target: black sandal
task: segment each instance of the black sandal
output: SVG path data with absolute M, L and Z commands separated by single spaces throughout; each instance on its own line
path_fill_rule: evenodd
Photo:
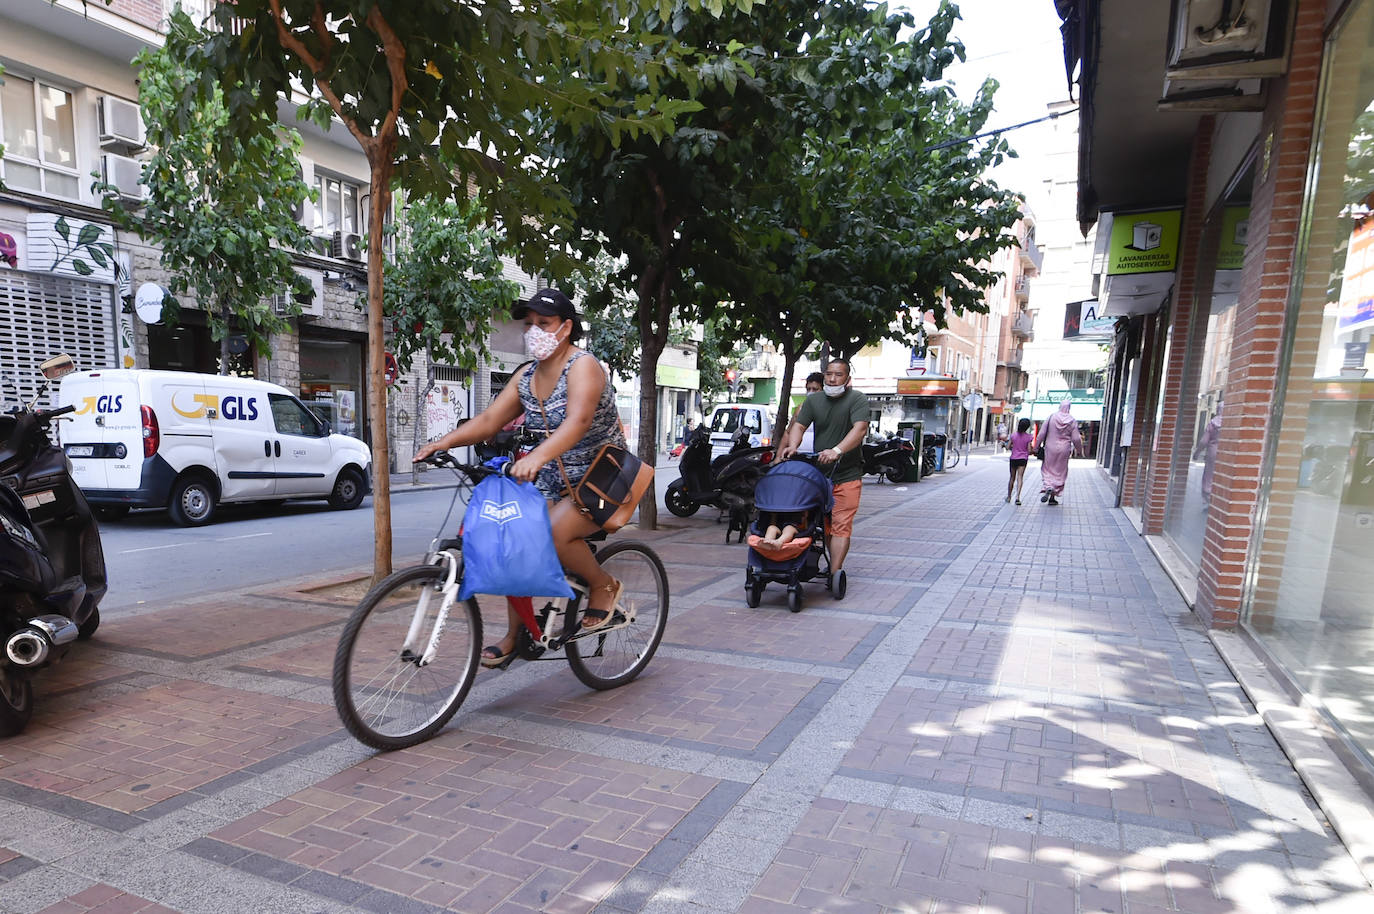
M 505 669 L 514 659 L 515 652 L 513 648 L 509 653 L 502 654 L 500 645 L 490 645 L 482 649 L 479 662 L 483 668 L 494 669 Z
M 584 610 L 579 632 L 586 633 L 593 632 L 604 627 L 611 621 L 623 587 L 623 582 L 613 579 L 611 583 L 601 586 L 611 594 L 610 604 L 606 609 L 590 608 Z

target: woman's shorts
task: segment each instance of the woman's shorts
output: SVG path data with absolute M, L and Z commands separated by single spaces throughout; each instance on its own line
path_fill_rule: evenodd
M 1022 458 L 1018 459 L 1010 459 L 1010 470 L 1013 476 L 1015 473 L 1016 469 L 1026 467 L 1028 463 L 1028 458 Z

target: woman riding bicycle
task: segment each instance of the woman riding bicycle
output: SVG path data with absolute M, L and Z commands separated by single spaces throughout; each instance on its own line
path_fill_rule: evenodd
M 533 362 L 505 387 L 483 412 L 416 452 L 415 463 L 438 451 L 484 442 L 523 414 L 525 429 L 544 438 L 534 449 L 513 464 L 509 475 L 522 482 L 532 481 L 548 500 L 555 550 L 564 569 L 585 581 L 590 589 L 581 625 L 582 631 L 593 631 L 607 625 L 619 598 L 622 584 L 603 570 L 584 539 L 600 527 L 581 513 L 565 492 L 581 480 L 601 447 L 608 443 L 625 446 L 613 389 L 605 370 L 592 355 L 574 345 L 581 335 L 581 323 L 571 300 L 559 290 L 551 288 L 538 291 L 527 303 L 517 305 L 512 315 L 525 323 L 524 345 Z M 508 604 L 508 632 L 498 643 L 482 649 L 482 666 L 500 667 L 513 653 L 521 624 L 518 614 Z

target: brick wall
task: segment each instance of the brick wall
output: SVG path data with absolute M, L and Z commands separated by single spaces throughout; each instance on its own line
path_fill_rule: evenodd
M 1261 133 L 1263 146 L 1250 212 L 1250 238 L 1259 240 L 1247 247 L 1228 374 L 1227 412 L 1246 420 L 1223 424 L 1219 440 L 1212 504 L 1207 523 L 1196 608 L 1207 624 L 1217 627 L 1235 626 L 1241 609 L 1247 554 L 1254 529 L 1264 443 L 1271 431 L 1276 380 L 1280 370 L 1284 324 L 1314 121 L 1323 48 L 1324 0 L 1305 0 L 1299 3 L 1288 76 L 1273 83 Z
M 1172 473 L 1174 446 L 1179 435 L 1190 436 L 1197 374 L 1200 370 L 1202 350 L 1205 340 L 1206 322 L 1196 320 L 1195 314 L 1206 309 L 1203 292 L 1198 287 L 1200 243 L 1206 218 L 1206 188 L 1215 122 L 1213 114 L 1200 118 L 1194 137 L 1180 235 L 1178 266 L 1170 313 L 1170 363 L 1162 379 L 1161 395 L 1163 402 L 1155 449 L 1149 468 L 1142 509 L 1143 532 L 1148 534 L 1162 533 L 1171 480 L 1174 486 L 1186 485 L 1187 461 L 1183 462 L 1180 473 Z
M 111 0 L 107 8 L 112 12 L 124 18 L 143 26 L 154 29 L 158 29 L 163 17 L 163 0 Z M 101 4 L 102 0 L 92 0 L 92 2 Z

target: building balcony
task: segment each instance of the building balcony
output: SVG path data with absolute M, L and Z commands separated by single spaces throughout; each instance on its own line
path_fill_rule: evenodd
M 999 366 L 1005 367 L 1009 369 L 1019 370 L 1022 364 L 1023 356 L 1023 351 L 1020 347 L 1010 350 L 1004 358 L 998 362 Z
M 1029 341 L 1034 339 L 1034 321 L 1030 314 L 1025 312 L 1020 312 L 1013 320 L 1011 326 L 1011 331 L 1014 336 L 1023 340 Z
M 1027 276 L 1023 275 L 1018 277 L 1014 284 L 1014 290 L 1016 298 L 1019 303 L 1026 303 L 1029 299 L 1029 282 Z
M 1032 239 L 1020 245 L 1019 250 L 1021 264 L 1025 269 L 1033 271 L 1037 275 L 1041 272 L 1043 261 L 1043 249 L 1035 245 Z

